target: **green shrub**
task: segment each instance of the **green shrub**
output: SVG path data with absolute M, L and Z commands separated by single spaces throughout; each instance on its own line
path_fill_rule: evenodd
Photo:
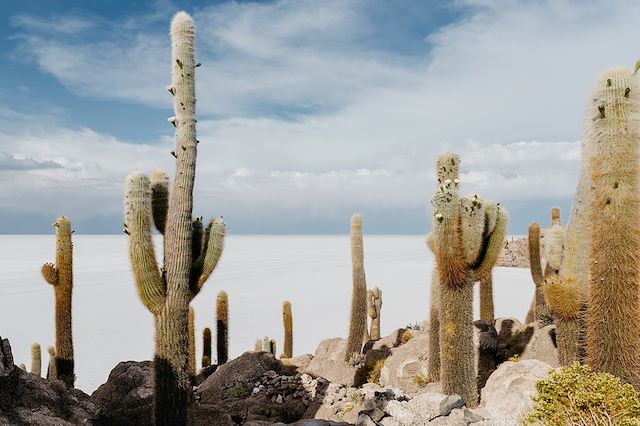
M 640 426 L 640 396 L 630 384 L 622 384 L 619 378 L 607 373 L 597 373 L 592 371 L 590 366 L 575 364 L 551 372 L 549 378 L 535 383 L 538 394 L 533 397 L 534 405 L 523 421 L 524 425 L 548 425 L 569 426 L 573 425 L 592 426 L 601 425 Z

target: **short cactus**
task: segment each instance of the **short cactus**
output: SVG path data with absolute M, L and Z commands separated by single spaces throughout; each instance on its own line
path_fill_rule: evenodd
M 368 314 L 371 319 L 370 333 L 370 340 L 379 340 L 380 338 L 381 331 L 380 327 L 381 323 L 382 291 L 378 287 L 374 287 L 373 289 L 367 290 L 367 302 Z
M 290 301 L 284 301 L 282 309 L 284 332 L 284 345 L 283 352 L 284 358 L 291 358 L 293 355 L 293 344 L 292 321 L 292 309 Z
M 209 367 L 211 364 L 212 346 L 211 335 L 211 331 L 209 327 L 203 329 L 203 347 L 202 364 L 202 368 Z
M 226 291 L 220 291 L 216 300 L 216 314 L 217 336 L 217 365 L 222 365 L 228 361 L 228 328 L 229 324 L 228 313 L 228 297 Z
M 367 315 L 366 282 L 364 264 L 362 228 L 362 218 L 360 214 L 354 213 L 351 219 L 351 246 L 352 268 L 352 294 L 349 335 L 348 334 L 347 344 L 344 361 L 348 362 L 352 355 L 361 353 L 363 341 L 367 326 Z
M 269 343 L 269 351 L 272 355 L 276 356 L 277 350 L 277 348 L 275 339 L 271 339 Z
M 502 249 L 507 227 L 508 213 L 498 205 L 495 205 L 495 215 L 486 213 L 488 209 L 494 210 L 491 202 L 486 202 L 475 195 L 460 199 L 458 189 L 459 157 L 454 154 L 444 154 L 438 158 L 436 169 L 438 181 L 438 189 L 432 201 L 433 209 L 433 225 L 431 243 L 434 249 L 438 273 L 440 312 L 440 376 L 443 394 L 457 394 L 463 397 L 469 407 L 477 407 L 478 400 L 474 362 L 473 331 L 473 283 L 489 278 Z
M 263 350 L 263 343 L 262 339 L 257 339 L 254 345 L 254 350 L 255 352 L 259 352 Z
M 56 331 L 55 358 L 57 377 L 69 386 L 73 386 L 75 381 L 74 366 L 74 357 L 72 331 L 72 301 L 73 279 L 73 252 L 71 223 L 66 217 L 60 216 L 54 224 L 56 236 L 56 265 L 49 263 L 42 266 L 42 274 L 46 281 L 53 286 L 55 297 L 55 327 Z
M 40 377 L 41 375 L 41 348 L 38 343 L 34 343 L 31 347 L 31 373 Z
M 630 70 L 614 69 L 604 73 L 600 78 L 587 111 L 587 128 L 585 138 L 593 145 L 588 163 L 592 185 L 592 192 L 587 209 L 587 216 L 592 238 L 589 260 L 590 281 L 587 314 L 587 363 L 596 371 L 611 373 L 640 390 L 640 307 L 638 301 L 640 290 L 640 183 L 639 175 L 640 153 L 640 83 Z
M 48 365 L 46 378 L 49 379 L 56 379 L 57 377 L 56 367 L 55 362 L 55 348 L 52 346 L 48 346 L 47 349 L 49 356 L 49 361 Z
M 267 335 L 262 340 L 262 351 L 267 352 L 271 352 L 271 342 Z
M 220 217 L 212 221 L 204 234 L 203 243 L 198 249 L 199 257 L 193 255 L 201 234 L 199 225 L 193 223 L 193 192 L 195 177 L 197 149 L 195 107 L 195 24 L 186 12 L 178 12 L 171 21 L 172 69 L 172 83 L 168 89 L 173 98 L 175 116 L 170 120 L 175 127 L 175 148 L 172 154 L 177 162 L 172 190 L 168 190 L 168 179 L 163 172 L 153 172 L 151 180 L 141 173 L 133 173 L 127 178 L 125 200 L 125 232 L 129 237 L 129 252 L 136 284 L 141 301 L 155 317 L 156 343 L 154 361 L 154 419 L 156 425 L 185 425 L 187 420 L 187 404 L 192 385 L 189 369 L 190 364 L 188 322 L 189 304 L 199 292 L 216 267 L 222 252 L 226 226 Z M 157 265 L 151 231 L 151 219 L 164 237 L 164 264 L 161 270 Z

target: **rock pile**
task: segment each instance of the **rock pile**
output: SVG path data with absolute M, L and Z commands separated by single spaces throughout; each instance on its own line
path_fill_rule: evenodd
M 308 406 L 319 395 L 324 395 L 324 390 L 329 382 L 325 379 L 320 377 L 315 379 L 308 374 L 280 375 L 273 370 L 269 370 L 263 374 L 262 378 L 256 382 L 251 394 L 256 395 L 263 392 L 269 397 L 273 403 L 282 403 L 294 399 L 301 399 L 304 404 Z

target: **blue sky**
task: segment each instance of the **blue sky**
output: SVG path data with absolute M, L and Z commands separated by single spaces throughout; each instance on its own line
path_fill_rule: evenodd
M 637 47 L 640 6 L 635 2 L 464 0 L 450 2 L 358 0 L 239 2 L 172 1 L 26 1 L 4 3 L 0 26 L 0 150 L 0 233 L 49 233 L 52 220 L 61 213 L 70 217 L 80 233 L 121 233 L 123 182 L 129 171 L 165 168 L 171 176 L 173 131 L 165 119 L 172 114 L 171 99 L 163 89 L 170 79 L 169 19 L 182 8 L 192 14 L 197 26 L 197 55 L 202 65 L 197 76 L 199 153 L 194 214 L 207 217 L 223 214 L 232 233 L 344 233 L 353 210 L 363 212 L 366 233 L 425 233 L 430 226 L 429 200 L 434 190 L 433 165 L 438 154 L 449 149 L 459 153 L 463 163 L 462 188 L 501 202 L 512 214 L 510 233 L 524 233 L 531 220 L 547 221 L 549 207 L 559 204 L 567 213 L 579 170 L 579 150 L 584 106 L 598 73 L 611 66 L 632 65 L 640 54 Z

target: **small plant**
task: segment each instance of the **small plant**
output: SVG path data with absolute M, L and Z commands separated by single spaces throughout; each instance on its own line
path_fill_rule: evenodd
M 426 386 L 431 382 L 428 377 L 421 374 L 417 374 L 412 377 L 412 383 L 421 388 Z
M 360 368 L 364 366 L 364 362 L 365 358 L 364 354 L 358 353 L 352 353 L 349 357 L 348 364 L 353 367 L 358 368 Z
M 519 354 L 515 354 L 507 359 L 509 360 L 507 361 L 514 362 L 519 362 L 520 360 Z
M 243 383 L 237 383 L 226 391 L 226 397 L 231 399 L 242 398 L 248 397 L 251 393 L 250 389 Z
M 407 330 L 404 330 L 401 335 L 400 340 L 401 345 L 405 344 L 413 338 L 413 334 Z
M 386 360 L 386 358 L 378 360 L 373 364 L 373 365 L 369 371 L 367 377 L 367 382 L 370 383 L 379 383 L 380 376 L 381 372 L 381 370 L 383 367 Z
M 575 363 L 569 366 L 551 372 L 549 378 L 536 382 L 537 395 L 532 397 L 534 404 L 531 410 L 522 421 L 524 425 L 542 424 L 549 425 L 581 425 L 585 426 L 608 425 L 618 425 L 623 426 L 640 425 L 640 396 L 631 385 L 622 383 L 620 379 L 608 373 L 593 372 L 589 366 Z

